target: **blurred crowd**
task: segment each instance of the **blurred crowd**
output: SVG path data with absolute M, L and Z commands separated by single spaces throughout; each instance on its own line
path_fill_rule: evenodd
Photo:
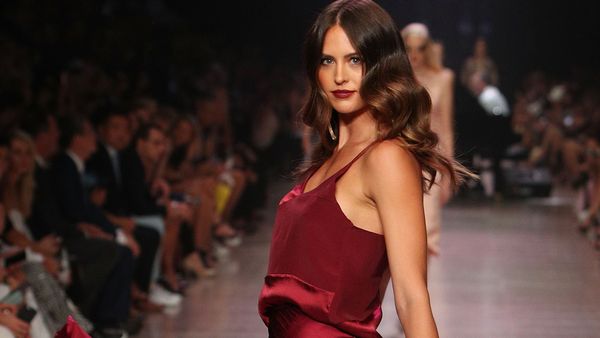
M 480 38 L 475 43 L 473 55 L 466 60 L 461 70 L 460 81 L 477 102 L 477 108 L 462 100 L 458 108 L 463 113 L 474 112 L 462 117 L 463 133 L 474 135 L 465 147 L 474 155 L 469 163 L 480 175 L 480 184 L 484 195 L 491 198 L 530 197 L 548 197 L 564 188 L 573 191 L 576 197 L 573 205 L 579 230 L 593 239 L 594 247 L 600 250 L 600 79 L 596 71 L 573 66 L 569 76 L 552 75 L 548 72 L 534 71 L 525 76 L 515 95 L 510 97 L 512 105 L 502 93 L 497 67 L 488 55 L 485 40 Z M 473 181 L 470 187 L 476 187 Z
M 0 213 L 0 337 L 52 337 L 71 314 L 93 337 L 122 337 L 139 331 L 145 314 L 177 307 L 185 296 L 185 287 L 195 279 L 216 276 L 220 261 L 247 236 L 252 234 L 261 220 L 269 179 L 288 172 L 303 157 L 302 130 L 294 123 L 304 95 L 304 85 L 288 66 L 268 65 L 252 47 L 214 50 L 209 42 L 183 32 L 167 47 L 169 70 L 158 69 L 143 55 L 156 46 L 136 41 L 136 34 L 146 34 L 148 26 L 132 24 L 130 15 L 126 25 L 119 25 L 118 14 L 99 18 L 111 21 L 112 30 L 105 30 L 86 24 L 85 20 L 100 20 L 85 6 L 67 6 L 64 13 L 56 10 L 51 2 L 27 2 L 9 7 L 1 21 L 5 28 L 0 36 Z M 100 13 L 116 12 L 122 4 L 106 0 Z M 177 24 L 161 23 L 175 31 Z M 65 25 L 60 16 L 74 20 Z
M 261 219 L 270 179 L 295 167 L 310 147 L 308 132 L 295 119 L 305 97 L 305 83 L 290 64 L 271 62 L 250 41 L 246 44 L 226 44 L 215 47 L 207 33 L 176 19 L 157 1 L 98 1 L 95 7 L 86 2 L 30 1 L 0 5 L 0 237 L 0 337 L 52 337 L 71 314 L 93 337 L 122 337 L 140 330 L 145 314 L 177 307 L 185 296 L 185 288 L 194 279 L 216 276 L 220 260 L 255 231 Z M 480 39 L 460 72 L 460 81 L 485 110 L 488 117 L 475 131 L 479 152 L 493 161 L 473 161 L 476 169 L 492 166 L 499 174 L 502 158 L 509 158 L 528 168 L 548 168 L 555 184 L 569 184 L 579 195 L 576 205 L 580 231 L 596 233 L 595 247 L 600 248 L 600 97 L 598 81 L 581 73 L 560 81 L 537 71 L 526 78 L 511 110 L 499 90 L 498 70 L 488 54 L 484 39 Z M 442 44 L 433 44 L 434 64 L 441 66 Z
M 580 230 L 584 233 L 593 232 L 595 247 L 600 250 L 600 82 L 594 72 L 584 72 L 580 70 L 573 72 L 570 78 L 553 78 L 542 72 L 533 72 L 524 79 L 522 86 L 515 99 L 511 122 L 513 130 L 520 140 L 508 149 L 509 156 L 521 158 L 522 162 L 533 168 L 548 168 L 554 185 L 566 185 L 577 192 L 576 210 Z

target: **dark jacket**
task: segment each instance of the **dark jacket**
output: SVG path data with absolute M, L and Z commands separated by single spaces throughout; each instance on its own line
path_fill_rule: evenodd
M 146 175 L 143 164 L 137 152 L 134 147 L 130 147 L 122 153 L 121 164 L 123 187 L 124 196 L 127 201 L 128 209 L 129 213 L 135 215 L 164 215 L 166 211 L 165 207 L 157 204 L 157 198 L 151 192 L 150 184 L 146 180 Z
M 122 183 L 119 184 L 109 153 L 105 145 L 101 143 L 98 143 L 97 150 L 91 158 L 86 163 L 86 172 L 96 177 L 107 190 L 106 202 L 104 206 L 105 210 L 113 214 L 123 216 L 127 216 L 127 202 L 123 193 Z M 119 162 L 121 162 L 121 154 L 119 154 Z
M 106 217 L 101 209 L 89 201 L 89 193 L 84 186 L 84 178 L 78 171 L 75 162 L 65 153 L 61 153 L 54 161 L 51 169 L 54 191 L 60 214 L 66 221 L 72 224 L 83 222 L 94 224 L 106 232 L 114 235 L 116 228 Z
M 60 210 L 57 197 L 54 189 L 54 185 L 52 181 L 52 173 L 50 168 L 44 168 L 36 163 L 35 172 L 35 187 L 32 205 L 32 210 L 31 215 L 27 222 L 30 230 L 35 239 L 38 240 L 47 235 L 53 233 L 57 234 L 63 237 L 69 237 L 78 235 L 75 227 L 62 217 Z

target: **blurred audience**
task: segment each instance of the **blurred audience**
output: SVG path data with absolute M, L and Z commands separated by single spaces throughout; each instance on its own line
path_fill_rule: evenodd
M 0 193 L 0 335 L 44 337 L 39 322 L 51 333 L 66 314 L 75 314 L 79 323 L 96 337 L 123 337 L 139 330 L 144 313 L 175 309 L 185 296 L 185 288 L 190 281 L 215 276 L 224 257 L 254 231 L 260 221 L 271 177 L 290 173 L 289 163 L 299 163 L 311 149 L 310 130 L 304 130 L 296 117 L 306 92 L 302 77 L 287 64 L 271 64 L 252 45 L 215 49 L 204 39 L 192 39 L 184 34 L 173 39 L 138 39 L 156 32 L 189 30 L 167 20 L 132 20 L 130 9 L 147 19 L 143 5 L 126 5 L 106 0 L 99 15 L 82 3 L 59 6 L 47 1 L 3 5 L 8 10 L 0 15 L 10 28 L 0 34 Z M 547 167 L 554 175 L 555 185 L 566 184 L 578 192 L 577 211 L 580 231 L 597 233 L 595 245 L 600 249 L 600 97 L 598 81 L 580 78 L 552 80 L 537 71 L 526 78 L 512 105 L 511 127 L 519 140 L 505 152 L 503 147 L 493 150 L 499 159 L 512 158 L 531 168 Z M 479 95 L 498 85 L 498 69 L 487 53 L 486 42 L 481 38 L 460 72 L 461 82 Z M 435 69 L 442 67 L 443 46 L 433 43 L 429 62 Z M 497 115 L 506 120 L 507 102 L 494 101 L 489 128 Z M 31 318 L 22 315 L 30 306 L 38 312 Z M 489 133 L 490 143 L 494 148 L 494 133 Z M 112 24 L 89 24 L 108 20 Z
M 585 77 L 583 72 L 575 72 L 570 79 L 551 79 L 547 74 L 537 71 L 526 76 L 520 91 L 516 95 L 511 122 L 513 132 L 519 137 L 519 141 L 508 149 L 507 156 L 521 159 L 523 163 L 532 168 L 547 168 L 552 175 L 554 186 L 565 185 L 575 190 L 578 196 L 575 207 L 579 222 L 579 228 L 583 233 L 592 232 L 596 248 L 600 250 L 600 187 L 599 174 L 600 108 L 600 82 L 591 71 Z
M 482 36 L 475 41 L 473 53 L 474 54 L 467 58 L 462 66 L 460 73 L 460 79 L 462 84 L 466 87 L 470 87 L 470 84 L 473 74 L 480 73 L 488 79 L 487 83 L 492 86 L 499 86 L 499 77 L 497 68 L 495 63 L 488 54 L 486 41 Z
M 130 9 L 146 19 L 153 14 L 142 4 L 128 6 L 112 1 L 103 2 L 100 13 L 78 4 L 57 6 L 52 2 L 2 4 L 1 20 L 10 28 L 0 33 L 0 134 L 6 139 L 0 140 L 0 240 L 4 293 L 0 293 L 0 335 L 43 337 L 36 328 L 42 320 L 49 335 L 72 314 L 93 337 L 121 337 L 139 330 L 144 313 L 169 310 L 180 305 L 188 282 L 217 275 L 221 260 L 255 230 L 260 220 L 270 178 L 286 169 L 289 162 L 302 159 L 299 129 L 294 123 L 305 87 L 287 65 L 267 67 L 267 61 L 252 45 L 216 50 L 206 42 L 182 34 L 173 39 L 138 39 L 159 27 L 166 31 L 182 30 L 175 21 L 138 20 L 132 26 Z M 26 293 L 35 294 L 37 315 L 29 319 L 19 314 L 35 302 L 9 298 Z M 110 26 L 92 24 L 109 19 Z

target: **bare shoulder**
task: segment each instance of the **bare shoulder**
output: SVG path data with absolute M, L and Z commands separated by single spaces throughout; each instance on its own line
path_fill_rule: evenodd
M 364 173 L 367 180 L 370 192 L 375 193 L 379 190 L 401 186 L 404 187 L 411 186 L 420 187 L 421 183 L 421 169 L 419 163 L 411 152 L 404 146 L 400 140 L 384 140 L 373 147 L 365 157 L 364 166 Z
M 401 141 L 397 139 L 391 139 L 382 141 L 375 145 L 373 147 L 366 156 L 365 161 L 370 171 L 371 170 L 383 170 L 387 168 L 392 169 L 396 171 L 400 168 L 417 170 L 419 166 L 417 160 Z M 380 172 L 372 172 L 375 173 L 382 173 Z
M 445 83 L 453 83 L 455 78 L 455 74 L 451 69 L 447 68 L 443 68 L 440 73 L 441 77 Z

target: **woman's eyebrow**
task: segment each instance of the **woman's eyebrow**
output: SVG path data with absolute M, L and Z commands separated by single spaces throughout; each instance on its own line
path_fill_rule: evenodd
M 357 52 L 354 52 L 344 55 L 344 58 L 346 58 L 354 56 L 359 56 L 359 54 Z M 334 58 L 334 57 L 328 54 L 324 53 L 322 53 L 322 57 L 327 57 Z

